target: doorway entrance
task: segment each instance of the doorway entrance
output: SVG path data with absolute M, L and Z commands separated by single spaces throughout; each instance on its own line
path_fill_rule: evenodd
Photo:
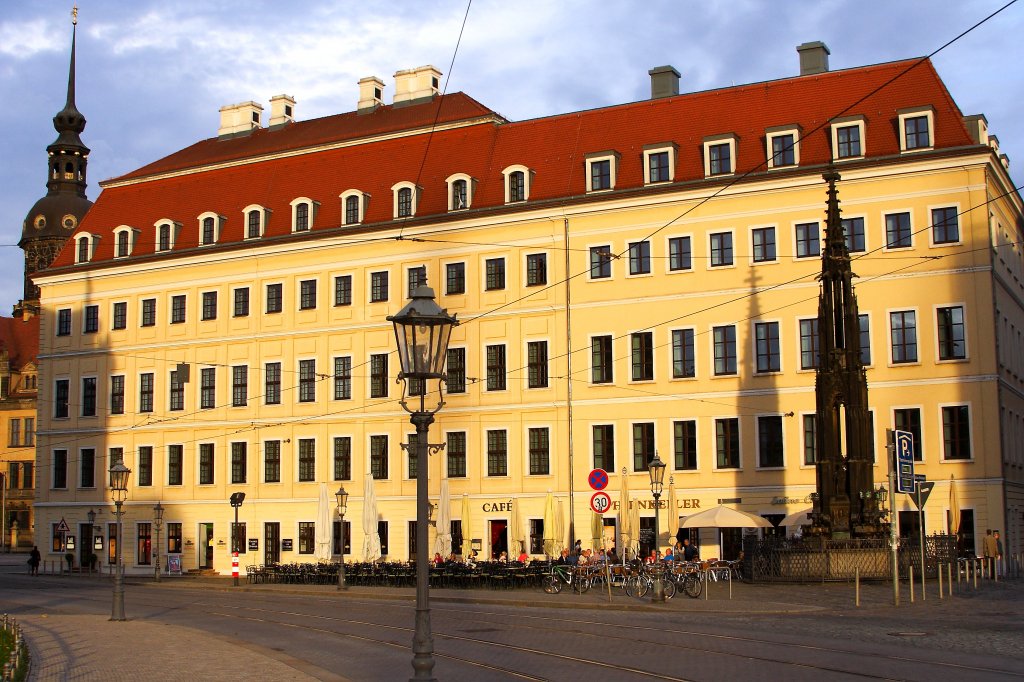
M 90 558 L 93 553 L 93 526 L 90 522 L 85 524 L 79 524 L 79 536 L 81 544 L 79 551 L 79 566 L 83 568 L 88 568 L 91 564 Z
M 280 562 L 280 522 L 266 522 L 264 525 L 264 564 L 275 564 Z
M 198 567 L 202 569 L 212 569 L 214 560 L 213 523 L 203 523 L 199 525 L 199 563 Z
M 491 554 L 492 560 L 498 558 L 502 552 L 508 552 L 507 525 L 507 520 L 491 520 L 489 523 L 490 532 Z
M 640 547 L 639 553 L 639 557 L 645 560 L 655 548 L 654 525 L 655 519 L 652 517 L 640 517 L 639 543 Z

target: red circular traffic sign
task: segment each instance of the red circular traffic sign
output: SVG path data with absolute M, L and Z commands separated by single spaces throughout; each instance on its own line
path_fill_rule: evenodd
M 608 474 L 604 469 L 596 468 L 589 473 L 588 480 L 589 484 L 592 489 L 598 491 L 605 489 L 609 482 Z
M 598 491 L 592 496 L 590 502 L 590 506 L 593 511 L 600 514 L 603 514 L 611 509 L 611 498 L 607 493 Z

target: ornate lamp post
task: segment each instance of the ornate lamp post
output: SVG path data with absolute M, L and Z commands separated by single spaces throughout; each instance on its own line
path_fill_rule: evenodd
M 411 416 L 411 422 L 416 428 L 417 497 L 416 562 L 416 611 L 412 666 L 414 670 L 413 680 L 433 680 L 432 671 L 434 665 L 429 603 L 428 506 L 428 448 L 436 451 L 441 448 L 428 446 L 428 430 L 436 414 L 444 405 L 441 383 L 446 380 L 443 370 L 451 331 L 459 322 L 436 304 L 433 290 L 424 284 L 416 288 L 409 303 L 396 314 L 387 318 L 394 326 L 401 369 L 398 381 L 405 380 L 401 405 Z M 437 384 L 437 403 L 431 407 L 427 406 L 428 382 Z M 407 395 L 418 401 L 412 408 L 406 402 Z
M 154 516 L 154 524 L 156 531 L 156 543 L 154 546 L 154 569 L 155 581 L 159 582 L 161 578 L 160 561 L 160 533 L 162 524 L 164 509 L 159 501 L 153 508 Z
M 122 621 L 126 620 L 124 609 L 124 591 L 122 557 L 122 506 L 127 494 L 127 485 L 131 471 L 120 460 L 109 468 L 109 485 L 115 504 L 115 511 L 117 522 L 117 530 L 114 585 L 111 621 Z
M 345 524 L 344 519 L 347 508 L 347 501 L 349 495 L 342 485 L 335 494 L 337 503 L 337 509 L 340 520 L 340 551 L 338 581 L 337 590 L 346 590 L 347 586 L 345 583 Z
M 232 529 L 232 564 L 233 586 L 239 586 L 238 555 L 240 550 L 238 544 L 238 519 L 239 509 L 242 505 L 245 497 L 245 492 L 236 492 L 231 494 L 229 501 L 231 506 L 234 510 L 235 520 Z
M 656 553 L 659 545 L 659 513 L 660 497 L 663 491 L 663 486 L 666 464 L 660 460 L 656 451 L 655 455 L 649 464 L 649 470 L 651 489 L 655 502 L 654 531 L 654 543 Z M 664 586 L 660 570 L 656 570 L 653 588 L 652 602 L 665 602 Z

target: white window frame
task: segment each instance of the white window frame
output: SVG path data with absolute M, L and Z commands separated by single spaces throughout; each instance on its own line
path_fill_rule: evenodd
M 679 233 L 666 236 L 664 240 L 665 252 L 665 256 L 664 260 L 665 266 L 664 274 L 673 275 L 691 273 L 695 271 L 694 262 L 694 248 L 696 244 L 694 233 Z M 671 269 L 671 248 L 670 244 L 671 240 L 678 238 L 689 238 L 690 242 L 690 268 L 675 270 Z M 588 252 L 588 260 L 589 258 L 589 250 Z
M 816 411 L 797 411 L 796 416 L 799 420 L 798 425 L 799 433 L 798 468 L 806 470 L 811 470 L 816 469 L 816 463 L 808 464 L 805 462 L 804 455 L 806 449 L 807 443 L 805 431 L 803 427 L 803 421 L 806 416 L 816 416 Z M 816 424 L 815 429 L 820 429 L 820 424 Z
M 765 129 L 766 139 L 767 167 L 769 170 L 800 167 L 800 141 L 801 127 L 797 124 L 776 126 Z M 793 151 L 794 163 L 790 165 L 775 166 L 774 162 L 773 139 L 784 135 L 792 135 L 794 140 L 793 145 Z
M 935 141 L 934 108 L 930 105 L 901 109 L 897 111 L 900 148 L 901 153 L 910 154 L 934 149 Z M 907 145 L 905 123 L 907 119 L 925 116 L 928 122 L 929 145 L 908 150 Z
M 133 256 L 138 237 L 141 231 L 128 225 L 121 225 L 114 229 L 114 258 L 117 259 Z M 117 247 L 120 236 L 123 232 L 128 234 L 128 253 L 124 256 L 119 256 L 117 252 Z
M 447 200 L 447 208 L 448 212 L 465 210 L 471 208 L 473 204 L 474 195 L 477 181 L 470 175 L 463 173 L 456 173 L 445 179 Z M 452 194 L 453 190 L 453 185 L 460 180 L 466 182 L 466 206 L 454 207 Z
M 937 403 L 936 412 L 940 445 L 940 450 L 939 463 L 954 464 L 972 463 L 976 461 L 976 457 L 974 415 L 973 403 L 968 400 L 949 402 Z M 943 416 L 942 412 L 944 407 L 967 407 L 968 411 L 968 427 L 970 431 L 969 447 L 971 456 L 966 459 L 950 459 L 946 458 L 945 445 Z M 922 442 L 923 440 L 923 427 L 922 429 Z
M 887 353 L 887 367 L 892 368 L 896 368 L 918 366 L 923 363 L 922 356 L 922 350 L 921 317 L 920 309 L 916 306 L 899 306 L 885 309 Z M 912 362 L 895 363 L 893 359 L 892 328 L 891 312 L 913 312 L 915 316 L 917 347 L 917 359 Z M 935 318 L 933 313 L 932 321 L 935 328 L 933 333 L 937 335 L 937 326 L 935 323 Z
M 654 143 L 656 144 L 645 145 L 642 153 L 642 157 L 644 180 L 645 185 L 670 183 L 675 180 L 675 170 L 678 146 L 674 143 Z M 650 176 L 650 157 L 655 154 L 661 153 L 668 152 L 668 179 L 652 182 Z
M 552 262 L 550 251 L 542 250 L 524 252 L 521 262 L 521 280 L 523 287 L 549 286 L 551 282 L 550 273 L 551 275 L 550 266 Z M 529 256 L 544 255 L 546 269 L 547 283 L 542 285 L 532 285 L 528 284 L 528 264 Z
M 733 133 L 729 133 L 703 137 L 703 160 L 704 174 L 705 178 L 711 178 L 728 177 L 735 174 L 737 165 L 737 146 L 738 137 Z M 730 170 L 726 173 L 711 174 L 710 152 L 710 148 L 721 144 L 728 144 L 730 148 Z
M 88 232 L 80 232 L 75 238 L 74 250 L 75 254 L 75 263 L 84 263 L 91 262 L 95 254 L 95 250 L 99 237 Z M 87 257 L 83 261 L 80 256 L 80 243 L 83 239 L 87 240 Z
M 947 202 L 931 204 L 926 207 L 926 216 L 928 224 L 928 242 L 929 248 L 939 248 L 937 249 L 959 246 L 964 243 L 964 226 L 961 219 L 965 217 L 962 212 L 960 202 Z M 952 208 L 956 210 L 957 216 L 958 235 L 959 239 L 955 242 L 934 243 L 935 232 L 932 216 L 933 210 L 940 209 L 947 209 Z
M 806 261 L 810 259 L 820 259 L 823 250 L 825 246 L 825 241 L 822 220 L 818 217 L 804 219 L 798 219 L 791 221 L 791 228 L 790 233 L 792 241 L 792 261 Z M 819 253 L 815 255 L 798 256 L 798 241 L 796 229 L 798 225 L 806 225 L 811 223 L 818 225 L 818 235 Z
M 554 439 L 555 429 L 551 423 L 526 423 L 523 427 L 521 433 L 522 452 L 521 471 L 523 480 L 532 480 L 555 477 Z M 548 433 L 548 466 L 549 470 L 547 474 L 531 474 L 530 469 L 530 429 L 546 429 Z
M 754 467 L 754 471 L 782 471 L 786 469 L 788 464 L 787 449 L 785 446 L 787 438 L 786 414 L 782 412 L 767 412 L 754 415 L 754 428 L 755 432 L 754 445 L 755 456 Z M 782 448 L 783 462 L 781 466 L 761 466 L 760 438 L 759 437 L 759 420 L 763 417 L 780 417 L 782 432 Z
M 416 216 L 421 188 L 412 182 L 406 181 L 395 183 L 391 188 L 393 197 L 393 219 L 398 220 L 405 218 L 412 218 Z M 411 190 L 411 201 L 410 214 L 407 216 L 399 216 L 399 191 L 406 188 Z
M 620 157 L 619 153 L 614 151 L 604 151 L 587 154 L 585 157 L 586 194 L 607 192 L 615 190 L 617 182 L 617 168 Z M 609 187 L 600 189 L 592 189 L 592 172 L 594 164 L 603 161 L 609 161 Z
M 519 201 L 512 202 L 510 195 L 510 176 L 515 172 L 522 172 L 524 176 L 524 197 L 522 202 L 529 201 L 534 171 L 523 165 L 511 165 L 502 170 L 504 191 L 504 204 L 515 203 L 522 203 Z
M 749 328 L 751 357 L 753 361 L 751 369 L 751 375 L 757 377 L 774 376 L 782 374 L 786 372 L 786 355 L 784 351 L 784 320 L 780 318 L 758 318 L 750 321 L 750 326 Z M 779 334 L 779 370 L 775 371 L 771 371 L 759 372 L 757 368 L 757 347 L 756 324 L 770 324 L 772 323 L 776 324 Z
M 830 126 L 832 149 L 832 157 L 833 161 L 842 161 L 862 159 L 865 157 L 867 144 L 866 135 L 866 118 L 862 115 L 856 115 L 836 119 L 832 119 Z M 838 154 L 838 129 L 853 125 L 859 127 L 860 147 L 860 155 L 854 156 L 840 157 Z
M 706 268 L 707 271 L 715 271 L 720 270 L 733 269 L 737 267 L 736 247 L 735 234 L 736 230 L 731 227 L 726 229 L 719 229 L 709 230 L 706 234 L 707 239 L 706 244 L 707 251 Z M 732 238 L 732 260 L 731 264 L 717 265 L 712 264 L 712 251 L 711 241 L 712 235 L 729 233 Z
M 904 251 L 915 248 L 916 244 L 917 230 L 915 226 L 915 213 L 912 207 L 907 206 L 905 207 L 895 207 L 889 208 L 880 213 L 880 223 L 882 242 L 882 248 L 883 252 L 890 251 Z M 910 227 L 909 231 L 910 239 L 910 245 L 906 246 L 889 246 L 886 216 L 904 213 L 910 215 Z M 929 215 L 929 232 L 931 232 L 930 227 L 930 212 Z
M 749 226 L 748 231 L 748 242 L 750 249 L 748 260 L 749 265 L 753 267 L 758 267 L 771 265 L 780 263 L 779 256 L 779 242 L 778 225 L 773 223 L 767 224 L 758 224 Z M 759 261 L 755 260 L 754 252 L 753 235 L 756 230 L 761 230 L 771 228 L 775 230 L 775 257 L 770 260 L 763 260 Z M 709 249 L 709 265 L 710 263 L 710 236 L 708 245 Z M 735 260 L 735 242 L 734 244 L 734 262 Z M 725 266 L 715 266 L 716 268 L 727 267 Z
M 525 379 L 523 386 L 523 391 L 533 391 L 550 390 L 553 388 L 551 378 L 551 350 L 553 346 L 551 338 L 546 337 L 527 337 L 523 339 L 521 349 L 522 354 Z M 542 342 L 547 344 L 548 356 L 548 385 L 545 387 L 529 387 L 529 343 Z
M 350 189 L 341 193 L 339 197 L 341 204 L 341 218 L 340 222 L 342 226 L 362 224 L 365 219 L 365 212 L 370 196 L 370 195 L 359 190 L 355 189 Z M 354 196 L 358 198 L 358 211 L 357 220 L 354 224 L 345 222 L 347 213 L 346 208 L 348 199 Z
M 211 246 L 219 242 L 224 222 L 227 218 L 214 212 L 204 212 L 198 216 L 198 247 Z M 208 244 L 203 243 L 203 224 L 206 218 L 212 218 L 214 221 L 214 237 L 212 242 Z
M 710 451 L 711 459 L 711 472 L 740 472 L 744 470 L 743 443 L 745 427 L 743 417 L 737 414 L 710 415 L 710 424 L 713 428 L 709 436 L 712 447 Z M 722 468 L 718 466 L 717 445 L 717 420 L 735 419 L 737 423 L 737 429 L 739 448 L 739 462 L 737 467 Z
M 921 417 L 920 442 L 918 445 L 921 452 L 917 453 L 921 458 L 914 460 L 915 466 L 921 465 L 927 462 L 926 454 L 928 450 L 926 446 L 927 431 L 926 410 L 924 404 L 919 403 L 917 404 L 896 404 L 891 406 L 889 410 L 890 414 L 890 418 L 889 422 L 895 430 L 895 413 L 897 410 L 910 409 L 915 409 L 919 411 Z M 938 411 L 940 434 L 941 438 L 941 406 L 939 406 Z M 945 461 L 943 456 L 945 452 L 941 452 L 939 458 L 940 462 Z M 948 406 L 954 404 L 960 405 L 965 403 L 943 403 Z M 954 463 L 962 460 L 950 460 Z M 972 447 L 973 445 L 973 433 L 972 435 Z
M 251 204 L 242 209 L 242 219 L 243 240 L 252 240 L 262 238 L 266 233 L 266 228 L 272 210 L 258 204 Z M 253 211 L 260 211 L 260 218 L 259 233 L 257 237 L 249 237 L 249 214 Z
M 305 232 L 312 231 L 319 208 L 320 203 L 307 197 L 299 197 L 290 202 L 291 212 L 291 233 L 300 232 L 297 229 L 297 207 L 301 204 L 307 204 L 309 208 L 307 218 L 308 223 Z
M 161 218 L 154 223 L 155 232 L 154 249 L 154 253 L 161 253 L 174 250 L 178 236 L 182 226 L 180 222 L 167 218 Z M 170 225 L 169 244 L 167 249 L 162 250 L 159 248 L 160 244 L 160 230 L 162 225 Z
M 933 342 L 935 350 L 935 364 L 951 364 L 964 363 L 968 362 L 972 359 L 970 353 L 970 344 L 967 332 L 967 315 L 968 307 L 966 302 L 953 302 L 933 304 L 932 309 L 932 326 Z M 964 358 L 942 360 L 940 357 L 939 337 L 938 322 L 938 309 L 943 308 L 952 308 L 959 307 L 962 309 L 964 317 Z

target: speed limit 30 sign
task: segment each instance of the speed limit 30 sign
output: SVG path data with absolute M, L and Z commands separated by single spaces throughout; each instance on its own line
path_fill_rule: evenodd
M 606 492 L 597 492 L 592 495 L 590 502 L 590 506 L 593 511 L 600 514 L 603 514 L 611 508 L 611 498 Z

